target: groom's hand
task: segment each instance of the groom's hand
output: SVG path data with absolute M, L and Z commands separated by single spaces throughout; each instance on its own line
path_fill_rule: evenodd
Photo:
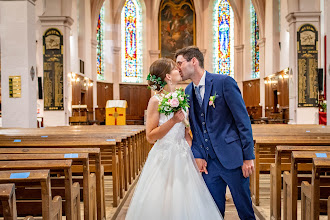
M 197 158 L 195 159 L 198 169 L 199 167 L 199 171 L 202 172 L 200 173 L 205 172 L 205 174 L 209 174 L 208 173 L 206 166 L 207 168 L 207 162 L 203 159 Z
M 243 176 L 246 178 L 250 176 L 254 170 L 254 160 L 244 160 L 243 163 L 242 168 Z

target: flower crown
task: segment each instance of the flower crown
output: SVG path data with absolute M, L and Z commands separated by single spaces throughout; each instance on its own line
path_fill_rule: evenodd
M 155 90 L 157 89 L 157 85 L 159 85 L 161 91 L 167 83 L 164 81 L 159 77 L 158 78 L 154 75 L 152 75 L 149 73 L 147 77 L 147 80 L 153 82 L 154 84 L 150 86 L 147 87 L 150 89 Z

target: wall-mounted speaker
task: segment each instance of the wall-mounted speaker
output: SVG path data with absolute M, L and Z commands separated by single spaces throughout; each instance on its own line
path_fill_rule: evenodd
M 43 99 L 43 95 L 42 92 L 43 94 L 42 89 L 42 77 L 38 77 L 38 99 Z
M 82 60 L 80 60 L 80 73 L 84 74 L 85 73 L 84 68 L 84 61 Z
M 319 68 L 318 71 L 318 88 L 320 92 L 323 91 L 323 68 Z

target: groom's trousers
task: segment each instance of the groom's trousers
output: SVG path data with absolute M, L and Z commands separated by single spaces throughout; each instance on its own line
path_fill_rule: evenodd
M 203 173 L 203 177 L 223 217 L 225 212 L 225 200 L 226 188 L 228 184 L 235 205 L 239 215 L 240 219 L 245 220 L 255 219 L 254 210 L 253 212 L 251 197 L 250 199 L 249 178 L 244 177 L 242 172 L 241 167 L 234 169 L 226 169 L 219 161 L 217 157 L 213 159 L 209 157 L 208 159 L 207 166 L 208 174 Z

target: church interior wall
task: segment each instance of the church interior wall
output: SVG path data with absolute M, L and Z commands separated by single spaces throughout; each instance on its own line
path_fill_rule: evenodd
M 325 51 L 325 16 L 325 2 L 324 0 L 320 0 L 320 12 L 321 10 L 320 18 L 320 32 L 319 30 L 320 38 L 320 59 L 319 57 L 320 64 L 320 68 L 323 68 L 323 72 L 324 74 L 325 64 L 325 55 L 324 57 Z
M 71 115 L 72 91 L 71 77 L 66 74 L 74 72 L 93 81 L 93 108 L 98 108 L 97 99 L 96 52 L 96 26 L 98 15 L 97 11 L 102 5 L 104 0 L 37 0 L 35 8 L 36 34 L 37 41 L 36 46 L 37 51 L 36 55 L 37 73 L 39 77 L 43 77 L 43 35 L 45 30 L 38 16 L 67 16 L 73 19 L 73 23 L 69 28 L 68 36 L 64 36 L 68 39 L 69 53 L 64 55 L 69 57 L 65 60 L 68 71 L 64 73 L 66 79 L 65 90 L 65 100 L 68 110 L 65 114 Z M 326 27 L 324 13 L 326 5 L 324 0 L 311 1 L 307 0 L 280 0 L 280 18 L 279 15 L 278 0 L 252 0 L 258 17 L 260 32 L 259 38 L 264 40 L 264 56 L 260 56 L 260 68 L 264 64 L 260 79 L 260 99 L 264 99 L 265 95 L 263 76 L 266 77 L 290 67 L 289 51 L 294 49 L 290 45 L 290 28 L 286 16 L 291 12 L 322 11 L 320 21 L 318 25 L 319 33 L 319 67 L 324 68 L 324 39 Z M 113 84 L 113 99 L 120 99 L 121 69 L 121 53 L 123 49 L 121 45 L 121 12 L 126 0 L 117 0 L 111 1 L 105 0 L 105 22 L 104 57 L 105 67 L 104 78 L 101 82 Z M 243 82 L 252 80 L 251 43 L 250 0 L 230 0 L 234 13 L 235 19 L 234 23 L 235 49 L 235 55 L 235 78 L 243 92 Z M 159 46 L 158 19 L 160 0 L 139 0 L 142 6 L 143 22 L 143 84 L 146 84 L 146 78 L 151 63 L 159 57 Z M 194 0 L 196 19 L 196 44 L 205 54 L 205 69 L 214 73 L 213 66 L 214 47 L 213 42 L 213 29 L 212 25 L 215 0 Z M 303 110 L 296 115 L 295 123 L 302 123 L 306 120 L 305 114 L 314 115 L 306 121 L 316 124 L 317 112 L 309 108 Z M 43 111 L 43 100 L 38 100 L 38 116 L 47 117 Z M 50 121 L 45 125 L 58 125 L 67 122 L 56 119 Z M 84 61 L 84 74 L 80 74 L 80 60 Z M 53 113 L 52 117 L 58 118 L 61 113 Z M 240 54 L 236 51 L 241 51 L 242 57 L 236 57 Z M 265 100 L 260 100 L 261 104 Z M 181 85 L 185 87 L 186 83 Z
M 247 81 L 252 79 L 252 75 L 251 73 L 252 69 L 251 62 L 252 58 L 251 51 L 252 50 L 251 43 L 251 38 L 250 40 L 251 35 L 250 26 L 250 2 L 248 1 L 244 1 L 243 18 L 243 23 L 244 27 L 243 31 L 244 55 L 244 63 L 243 61 L 244 69 L 244 74 L 243 81 Z
M 265 16 L 265 20 L 266 24 L 265 27 L 265 36 L 266 40 L 265 45 L 265 51 L 267 51 L 265 54 L 265 76 L 268 76 L 277 72 L 280 71 L 279 66 L 279 34 L 280 36 L 279 29 L 278 4 L 278 0 L 273 0 L 269 1 L 266 1 L 265 6 L 266 4 L 265 11 L 266 9 Z
M 289 51 L 289 41 L 290 35 L 289 30 L 288 23 L 285 17 L 288 13 L 288 10 L 287 5 L 289 4 L 286 2 L 291 0 L 281 0 L 281 13 L 280 36 L 280 56 L 279 69 L 282 70 L 289 67 L 289 61 L 288 57 Z
M 215 1 L 210 0 L 212 1 L 206 1 L 203 5 L 207 11 L 207 13 L 203 13 L 195 8 L 196 12 L 196 18 L 197 18 L 202 15 L 202 19 L 201 19 L 196 19 L 196 39 L 197 45 L 201 50 L 205 50 L 204 62 L 204 66 L 206 70 L 213 73 L 214 72 L 213 67 L 214 46 L 213 41 L 213 26 L 210 22 L 206 22 L 204 23 L 208 25 L 203 25 L 203 24 L 202 20 L 205 21 L 213 21 L 213 12 Z M 205 45 L 203 40 L 203 39 L 205 39 Z

